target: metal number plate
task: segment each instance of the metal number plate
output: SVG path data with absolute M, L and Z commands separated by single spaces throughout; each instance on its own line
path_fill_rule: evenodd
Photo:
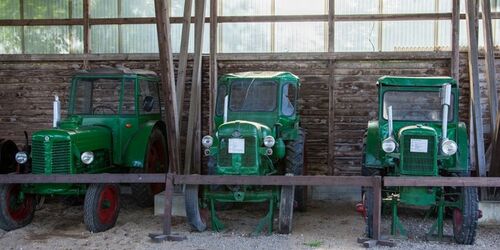
M 411 139 L 410 144 L 410 152 L 421 153 L 427 153 L 428 151 L 428 140 L 424 139 Z
M 245 141 L 244 139 L 236 138 L 231 138 L 229 139 L 228 148 L 228 153 L 237 154 L 244 154 L 245 152 Z

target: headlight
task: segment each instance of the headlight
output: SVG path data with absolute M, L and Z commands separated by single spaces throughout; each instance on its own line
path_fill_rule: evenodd
M 20 164 L 23 164 L 27 162 L 28 160 L 28 156 L 26 152 L 21 151 L 21 152 L 16 153 L 15 158 L 16 162 Z
M 213 138 L 209 135 L 207 135 L 203 137 L 202 140 L 202 145 L 206 148 L 207 148 L 211 147 L 213 143 Z
M 264 145 L 267 147 L 273 147 L 275 143 L 275 139 L 271 136 L 266 136 L 264 139 Z
M 443 154 L 448 156 L 452 155 L 456 153 L 457 149 L 458 148 L 456 143 L 452 140 L 447 139 L 443 141 L 441 145 L 441 149 Z
M 387 153 L 391 153 L 394 152 L 397 146 L 396 141 L 391 137 L 387 138 L 382 142 L 382 147 L 383 151 Z
M 81 154 L 81 161 L 85 164 L 90 164 L 92 163 L 94 159 L 94 155 L 93 152 L 89 151 L 87 152 L 85 152 Z

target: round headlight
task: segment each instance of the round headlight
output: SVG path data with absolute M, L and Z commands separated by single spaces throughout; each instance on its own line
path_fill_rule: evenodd
M 202 138 L 202 145 L 206 148 L 208 148 L 212 146 L 213 142 L 213 137 L 209 136 L 211 135 L 207 135 Z
M 15 158 L 16 162 L 20 164 L 23 164 L 27 162 L 28 160 L 28 156 L 26 152 L 21 151 L 21 152 L 16 153 Z
M 396 141 L 391 137 L 387 138 L 382 142 L 382 147 L 383 151 L 387 153 L 391 153 L 394 152 L 397 146 Z
M 87 152 L 85 152 L 81 154 L 81 161 L 85 164 L 90 164 L 92 163 L 94 159 L 94 155 L 93 152 L 89 151 Z
M 452 140 L 447 139 L 443 141 L 441 145 L 441 149 L 443 154 L 448 156 L 452 155 L 456 153 L 457 149 L 458 148 L 456 143 Z
M 266 136 L 264 139 L 264 145 L 267 147 L 273 147 L 275 143 L 275 139 L 271 136 Z

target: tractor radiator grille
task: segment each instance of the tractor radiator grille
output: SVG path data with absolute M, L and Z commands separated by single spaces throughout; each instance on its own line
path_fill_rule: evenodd
M 434 136 L 425 136 L 405 135 L 403 139 L 403 150 L 402 157 L 401 174 L 412 175 L 434 175 L 436 162 L 435 156 L 436 152 L 434 152 L 436 147 L 435 146 L 436 141 Z M 428 140 L 427 152 L 411 152 L 411 140 L 413 139 Z
M 70 159 L 71 155 L 70 150 L 70 141 L 47 142 L 37 141 L 33 141 L 32 146 L 32 172 L 35 174 L 44 174 L 56 173 L 61 174 L 70 173 Z
M 256 159 L 257 151 L 256 138 L 252 136 L 247 136 L 249 137 L 244 137 L 245 141 L 245 152 L 242 156 L 241 161 L 243 167 L 252 167 L 256 165 Z M 232 154 L 228 153 L 228 141 L 229 137 L 220 138 L 222 139 L 219 145 L 218 165 L 227 167 L 232 166 Z

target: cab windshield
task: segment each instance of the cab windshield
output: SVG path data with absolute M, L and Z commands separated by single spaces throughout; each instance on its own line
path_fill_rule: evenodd
M 250 112 L 261 111 L 266 112 L 275 111 L 277 104 L 277 96 L 278 86 L 275 81 L 267 79 L 240 79 L 232 81 L 230 91 L 229 110 L 237 112 Z
M 123 78 L 78 78 L 73 85 L 72 106 L 71 114 L 82 115 L 112 115 L 121 113 L 124 114 L 131 114 L 135 112 L 134 97 L 134 85 L 132 80 L 125 80 L 123 83 L 124 92 L 122 106 L 120 109 L 120 98 Z
M 442 109 L 440 93 L 439 91 L 388 91 L 384 93 L 383 100 L 383 118 L 388 120 L 387 108 L 392 105 L 393 120 L 398 121 L 411 121 L 434 122 L 442 121 Z M 453 104 L 449 106 L 448 116 L 448 121 L 452 121 L 454 112 L 454 96 L 452 93 L 450 102 Z

